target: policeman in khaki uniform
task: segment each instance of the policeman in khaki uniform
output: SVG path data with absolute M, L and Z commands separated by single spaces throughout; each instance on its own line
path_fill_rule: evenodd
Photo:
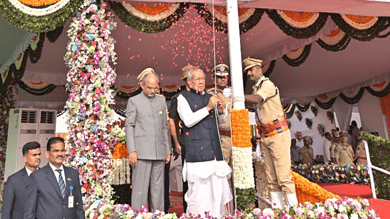
M 216 93 L 215 88 L 209 89 L 208 92 L 213 95 L 216 94 L 223 100 L 223 106 L 225 110 L 227 105 L 231 102 L 231 92 L 227 92 L 228 84 L 229 70 L 229 66 L 225 64 L 219 64 L 212 70 L 216 79 Z M 219 129 L 222 147 L 225 161 L 232 167 L 232 148 L 231 129 L 230 106 L 226 112 L 226 124 L 221 127 L 220 125 Z
M 314 165 L 313 154 L 313 149 L 311 146 L 313 142 L 312 138 L 309 136 L 304 136 L 303 138 L 304 142 L 304 146 L 299 150 L 299 163 L 306 164 Z
M 367 157 L 366 153 L 365 146 L 361 141 L 361 137 L 360 134 L 357 138 L 358 141 L 357 148 L 356 148 L 354 160 L 358 159 L 356 164 L 359 164 L 365 166 L 367 165 Z
M 331 160 L 333 163 L 336 163 L 334 153 L 335 150 L 340 141 L 340 136 L 339 131 L 334 131 L 333 134 L 333 142 L 330 148 L 330 152 Z
M 342 131 L 340 134 L 340 142 L 336 147 L 334 150 L 334 154 L 336 162 L 336 164 L 341 165 L 348 165 L 353 164 L 353 160 L 354 154 L 353 149 L 351 145 L 347 144 L 348 137 L 348 133 L 346 131 Z
M 265 163 L 268 186 L 270 190 L 271 200 L 276 208 L 284 208 L 283 195 L 285 195 L 286 205 L 289 206 L 297 205 L 298 203 L 295 191 L 295 183 L 291 180 L 292 176 L 290 169 L 291 165 L 290 150 L 291 136 L 280 99 L 278 88 L 267 78 L 263 76 L 262 69 L 262 61 L 257 59 L 247 58 L 243 60 L 244 71 L 247 71 L 248 79 L 255 82 L 252 95 L 245 95 L 245 102 L 248 104 L 254 104 L 256 108 L 255 110 L 258 130 L 261 136 L 261 151 L 265 159 Z

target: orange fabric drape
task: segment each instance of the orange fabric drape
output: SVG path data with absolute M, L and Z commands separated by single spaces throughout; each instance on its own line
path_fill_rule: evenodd
M 390 94 L 383 97 L 381 97 L 379 98 L 382 112 L 382 114 L 386 116 L 387 127 L 389 131 L 390 129 Z M 390 131 L 388 134 L 390 138 Z

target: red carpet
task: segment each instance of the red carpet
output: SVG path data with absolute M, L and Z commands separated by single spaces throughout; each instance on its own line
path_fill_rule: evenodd
M 378 215 L 381 219 L 390 219 L 390 201 L 386 200 L 378 199 L 368 199 L 371 203 L 369 209 L 373 209 L 377 211 Z
M 318 185 L 327 190 L 342 197 L 342 198 L 346 196 L 350 198 L 355 198 L 359 197 L 364 198 L 372 198 L 371 194 L 372 192 L 371 188 L 367 185 L 362 185 L 344 184 L 324 183 L 319 183 Z
M 320 183 L 319 185 L 323 188 L 333 193 L 338 195 L 343 198 L 345 197 L 357 199 L 359 197 L 368 199 L 371 203 L 369 209 L 373 209 L 377 212 L 378 216 L 382 219 L 390 219 L 390 201 L 386 200 L 377 199 L 373 199 L 371 194 L 372 192 L 370 186 L 366 185 L 339 184 L 326 183 Z
M 171 203 L 169 210 L 168 208 L 168 213 L 176 213 L 177 217 L 179 217 L 184 213 L 183 204 L 183 193 L 181 192 L 170 192 L 170 205 Z

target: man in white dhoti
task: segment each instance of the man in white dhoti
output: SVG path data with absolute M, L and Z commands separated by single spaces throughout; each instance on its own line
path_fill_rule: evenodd
M 185 91 L 180 94 L 178 98 L 178 113 L 183 122 L 182 134 L 184 135 L 186 148 L 185 161 L 183 169 L 183 180 L 188 182 L 188 190 L 184 197 L 188 205 L 186 213 L 201 214 L 203 218 L 207 211 L 211 216 L 220 218 L 226 212 L 226 204 L 232 200 L 232 193 L 228 181 L 231 175 L 231 169 L 224 160 L 220 140 L 218 133 L 217 117 L 221 126 L 226 122 L 226 118 L 223 114 L 223 109 L 218 102 L 218 97 L 204 92 L 205 86 L 205 73 L 200 69 L 189 70 L 187 79 L 191 87 L 191 91 Z M 215 105 L 218 105 L 218 112 L 216 112 Z

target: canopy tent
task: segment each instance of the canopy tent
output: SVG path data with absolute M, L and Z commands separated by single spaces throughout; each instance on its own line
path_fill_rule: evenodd
M 268 64 L 273 60 L 274 67 L 270 77 L 280 89 L 281 96 L 285 103 L 293 101 L 304 103 L 312 101 L 316 96 L 326 93 L 331 97 L 337 96 L 341 91 L 348 92 L 373 83 L 379 83 L 388 79 L 390 66 L 386 61 L 390 55 L 390 51 L 386 48 L 390 43 L 389 38 L 359 39 L 370 40 L 365 42 L 354 39 L 345 40 L 343 50 L 336 52 L 328 51 L 320 46 L 319 39 L 334 38 L 340 39 L 344 33 L 329 14 L 320 13 L 319 17 L 323 16 L 324 23 L 311 37 L 299 36 L 300 40 L 285 33 L 288 29 L 283 29 L 282 24 L 268 11 L 263 11 L 259 21 L 254 27 L 241 34 L 242 57 L 254 57 L 263 59 Z M 137 86 L 136 76 L 146 67 L 153 67 L 161 76 L 161 86 L 174 85 L 182 85 L 180 68 L 188 63 L 197 65 L 207 73 L 214 65 L 214 58 L 213 49 L 214 45 L 212 28 L 193 5 L 189 5 L 182 17 L 168 29 L 159 33 L 144 33 L 130 27 L 116 17 L 117 28 L 113 33 L 116 43 L 117 60 L 116 71 L 117 75 L 116 86 Z M 22 79 L 29 82 L 38 82 L 42 81 L 48 84 L 61 85 L 66 84 L 66 74 L 68 70 L 63 61 L 63 56 L 66 52 L 68 38 L 66 32 L 70 23 L 66 23 L 63 31 L 55 43 L 45 42 L 38 63 L 34 64 L 28 64 Z M 387 15 L 385 9 L 390 8 L 390 4 L 367 1 L 346 1 L 336 4 L 332 1 L 324 1 L 319 4 L 310 4 L 304 1 L 297 0 L 284 4 L 279 1 L 264 1 L 240 2 L 240 7 L 254 7 L 286 9 L 304 11 L 320 11 L 321 7 L 323 12 L 350 13 L 361 15 Z M 215 43 L 215 60 L 216 64 L 223 62 L 229 64 L 227 34 L 217 31 Z M 299 68 L 286 63 L 289 57 L 300 62 Z M 383 25 L 380 35 L 387 33 L 387 19 Z M 213 84 L 212 76 L 208 74 L 207 83 Z M 309 27 L 303 30 L 308 32 L 314 28 Z M 251 86 L 247 85 L 248 93 Z M 217 6 L 223 2 L 216 2 Z
M 360 96 L 359 88 L 388 80 L 390 67 L 386 61 L 390 54 L 387 46 L 390 42 L 388 38 L 371 37 L 367 34 L 367 39 L 351 39 L 350 35 L 345 33 L 330 15 L 318 15 L 325 17 L 323 26 L 313 35 L 307 38 L 298 39 L 288 35 L 272 13 L 268 11 L 263 11 L 258 23 L 252 28 L 241 34 L 242 57 L 248 56 L 261 58 L 268 64 L 272 62 L 271 66 L 265 65 L 271 79 L 279 87 L 284 103 L 297 102 L 304 104 L 309 103 L 322 94 L 326 93 L 328 97 L 324 102 L 342 92 L 351 97 Z M 197 10 L 198 5 L 190 5 L 188 9 L 172 27 L 160 33 L 149 33 L 141 32 L 127 25 L 120 19 L 116 17 L 117 28 L 113 33 L 116 43 L 117 60 L 116 71 L 118 75 L 116 82 L 117 87 L 126 86 L 135 86 L 128 92 L 134 92 L 137 86 L 136 76 L 146 67 L 153 67 L 161 76 L 161 85 L 168 90 L 173 85 L 182 85 L 180 68 L 188 63 L 198 65 L 208 73 L 207 83 L 211 85 L 213 81 L 209 71 L 214 65 L 214 56 L 213 51 L 214 45 L 212 28 Z M 35 64 L 28 64 L 23 77 L 26 82 L 38 82 L 42 81 L 47 84 L 64 85 L 66 81 L 66 74 L 68 70 L 63 60 L 68 40 L 66 33 L 69 23 L 67 23 L 59 38 L 53 43 L 45 41 L 39 61 Z M 45 97 L 51 101 L 40 101 L 41 97 L 33 97 L 21 91 L 19 107 L 43 107 L 58 108 L 63 106 L 67 93 L 60 87 Z M 215 43 L 217 63 L 223 62 L 228 63 L 227 34 L 217 31 Z M 335 43 L 341 42 L 340 46 L 335 53 L 325 45 Z M 346 113 L 337 113 L 343 127 L 348 117 Z M 126 104 L 126 99 L 117 99 L 117 108 L 124 108 Z M 337 106 L 342 111 L 348 111 L 348 106 Z M 251 85 L 248 81 L 246 93 L 251 93 Z M 315 32 L 308 27 L 301 33 Z M 384 30 L 376 35 L 385 35 L 389 30 Z M 379 102 L 374 104 L 379 110 Z M 384 129 L 381 136 L 386 136 Z M 376 120 L 381 121 L 380 114 Z M 372 127 L 374 131 L 379 127 Z M 173 86 L 174 91 L 178 86 Z M 313 16 L 308 13 L 307 17 Z M 122 87 L 123 92 L 127 90 Z

